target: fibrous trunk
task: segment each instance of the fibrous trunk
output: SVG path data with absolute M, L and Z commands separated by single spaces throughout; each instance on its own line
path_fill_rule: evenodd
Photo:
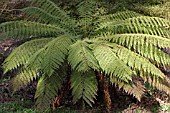
M 104 76 L 99 70 L 98 73 L 99 81 L 102 81 L 103 89 L 104 96 L 103 94 L 104 98 L 103 96 L 105 102 L 106 110 L 107 113 L 110 113 L 111 105 L 111 100 L 109 92 L 109 84 L 107 79 L 106 76 Z

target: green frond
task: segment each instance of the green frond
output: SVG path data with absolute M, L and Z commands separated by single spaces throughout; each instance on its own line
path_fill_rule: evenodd
M 69 17 L 66 12 L 65 12 L 59 8 L 56 4 L 49 0 L 32 0 L 32 2 L 33 6 L 37 7 L 54 16 L 58 17 L 60 20 L 62 22 L 68 25 L 72 26 L 76 25 L 75 24 L 74 20 Z
M 71 45 L 71 48 L 69 52 L 68 60 L 74 70 L 76 70 L 80 72 L 85 72 L 90 70 L 91 69 L 99 69 L 98 63 L 91 50 L 88 46 L 88 44 L 84 41 L 77 41 L 75 44 Z
M 73 98 L 73 102 L 75 103 L 80 99 L 81 99 L 87 103 L 88 105 L 92 107 L 92 103 L 94 103 L 94 99 L 96 98 L 97 92 L 97 82 L 96 77 L 93 71 L 89 71 L 85 73 L 80 73 L 75 71 L 75 73 L 74 71 L 71 77 L 71 85 Z
M 107 33 L 109 34 L 104 34 L 100 36 L 96 37 L 103 40 L 107 40 L 118 44 L 127 46 L 127 48 L 134 48 L 134 50 L 137 44 L 141 45 L 146 44 L 148 45 L 151 44 L 157 47 L 162 48 L 169 48 L 170 46 L 170 39 L 164 38 L 160 36 L 145 34 L 133 34 L 131 33 L 127 34 L 129 33 L 121 34 L 117 34 Z
M 21 10 L 29 17 L 27 18 L 36 18 L 36 22 L 38 22 L 48 24 L 52 24 L 50 25 L 55 24 L 57 24 L 57 26 L 62 23 L 60 23 L 61 21 L 59 17 L 58 19 L 58 17 L 53 15 L 49 13 L 48 13 L 42 9 L 35 7 L 28 7 Z
M 150 44 L 149 45 L 143 44 L 144 45 L 139 45 L 137 49 L 136 51 L 135 49 L 135 51 L 146 58 L 148 58 L 153 64 L 157 64 L 159 68 L 160 64 L 162 66 L 166 66 L 170 64 L 170 56 L 166 53 L 164 52 L 160 49 L 159 49 L 156 47 Z
M 87 35 L 87 34 L 92 28 L 91 23 L 92 25 L 93 17 L 96 7 L 96 3 L 97 4 L 95 0 L 84 0 L 80 2 L 76 7 L 77 7 L 78 17 L 77 28 L 78 26 L 81 30 L 82 31 L 81 34 L 83 33 L 83 34 Z
M 152 35 L 161 36 L 167 38 L 169 38 L 170 37 L 170 33 L 168 29 L 170 24 L 168 23 L 170 22 L 164 19 L 151 17 L 141 16 L 142 17 L 138 17 L 130 18 L 126 20 L 118 20 L 106 21 L 99 23 L 97 29 L 96 27 L 96 32 L 98 32 L 98 34 L 103 34 L 107 32 L 111 32 L 112 34 L 116 34 L 131 33 L 144 34 L 148 34 Z M 151 21 L 146 21 L 149 20 Z M 161 22 L 162 20 L 162 24 Z M 157 23 L 158 21 L 158 25 Z
M 154 65 L 147 59 L 144 57 L 143 57 L 136 53 L 122 46 L 118 45 L 114 43 L 110 43 L 112 44 L 108 44 L 107 46 L 110 46 L 111 51 L 115 54 L 116 54 L 119 59 L 120 60 L 129 66 L 134 70 L 137 69 L 139 71 L 144 71 L 144 72 L 149 74 L 150 76 L 152 75 L 160 78 L 164 78 L 164 74 Z
M 107 17 L 105 21 L 104 19 L 103 22 L 101 21 L 98 22 L 103 23 L 103 27 L 105 24 L 105 26 L 109 25 L 108 26 L 110 25 L 108 24 L 113 24 L 111 25 L 110 26 L 113 26 L 115 23 L 116 22 L 121 25 L 123 24 L 118 22 L 120 22 L 120 21 L 124 23 L 125 25 L 125 23 L 133 26 L 140 26 L 151 27 L 156 28 L 154 27 L 158 28 L 162 28 L 166 29 L 170 28 L 170 21 L 167 20 L 162 18 L 157 17 L 141 16 L 137 16 L 126 18 L 126 15 L 124 15 L 126 19 L 121 20 L 120 18 L 120 20 L 115 18 L 109 19 L 107 21 Z M 120 13 L 118 13 L 114 14 L 116 15 Z M 121 13 L 120 14 L 124 13 L 123 12 Z M 105 23 L 109 23 L 107 24 Z
M 96 2 L 93 0 L 86 0 L 82 1 L 76 6 L 78 11 L 79 17 L 82 18 L 91 18 L 91 17 L 93 14 L 96 7 Z
M 73 42 L 74 41 L 73 37 L 72 37 L 68 35 L 62 35 L 54 39 L 47 44 L 46 45 L 46 46 L 32 56 L 28 62 L 28 66 L 30 66 L 39 64 L 39 65 L 41 68 L 43 72 L 44 73 L 48 74 L 50 77 L 52 73 L 56 68 L 57 70 L 62 63 L 63 63 L 66 58 L 67 53 L 68 55 L 68 51 L 70 47 L 70 46 Z
M 134 18 L 139 16 L 143 16 L 142 15 L 132 11 L 128 11 L 128 10 L 126 11 L 122 11 L 114 14 L 110 14 L 102 16 L 100 16 L 96 22 L 97 25 L 96 30 L 97 30 L 109 27 L 109 26 L 120 25 L 123 23 L 124 25 L 125 21 L 126 20 L 130 18 Z
M 170 28 L 170 21 L 167 20 L 162 18 L 156 17 L 142 16 L 138 17 L 134 17 L 129 19 L 127 19 L 127 22 L 132 24 L 133 25 L 150 27 L 162 28 L 166 28 L 166 29 Z
M 133 80 L 133 83 L 131 83 L 127 84 L 127 83 L 120 80 L 116 78 L 110 78 L 110 80 L 112 84 L 116 84 L 119 88 L 120 90 L 122 88 L 125 92 L 131 95 L 132 95 L 140 101 L 141 99 L 141 98 L 145 92 L 144 93 L 145 89 L 144 87 L 140 82 L 140 81 Z
M 29 83 L 37 78 L 38 75 L 39 77 L 40 72 L 39 74 L 39 69 L 37 68 L 32 69 L 34 68 L 22 68 L 21 70 L 17 75 L 17 76 L 12 79 L 11 82 L 13 92 L 17 91 L 18 90 L 22 87 L 27 86 Z
M 50 42 L 46 45 L 44 50 L 43 53 L 44 55 L 43 56 L 42 67 L 43 71 L 47 73 L 48 75 L 48 71 L 52 69 L 56 69 L 60 67 L 58 66 L 62 65 L 60 64 L 63 63 L 65 59 L 68 54 L 68 52 L 70 48 L 70 46 L 74 41 L 73 37 L 72 37 L 68 35 L 63 35 L 59 37 L 58 37 Z
M 30 68 L 34 68 L 32 69 L 37 68 L 42 71 L 42 63 L 41 63 L 44 56 L 43 57 L 44 53 L 43 55 L 44 49 L 45 48 L 42 48 L 40 49 L 30 56 L 30 57 L 28 60 L 26 65 L 25 63 L 25 67 Z
M 162 83 L 165 82 L 169 79 L 159 70 L 159 69 L 145 58 L 119 45 L 115 44 L 110 44 L 112 49 L 113 48 L 114 48 L 113 50 L 120 60 L 121 60 L 129 66 L 134 70 L 138 69 L 137 73 L 141 73 L 140 76 L 146 83 L 146 80 L 150 84 L 154 86 L 160 90 L 161 90 L 165 91 L 169 93 L 170 89 L 168 85 L 167 87 L 167 84 Z M 169 84 L 170 82 L 166 82 Z M 164 82 L 159 82 L 162 81 Z
M 13 67 L 18 66 L 18 63 L 19 63 L 24 66 L 23 67 L 21 70 L 21 72 L 14 78 L 12 82 L 13 86 L 13 90 L 15 91 L 21 87 L 26 85 L 29 83 L 39 75 L 40 77 L 40 74 L 44 74 L 50 76 L 52 76 L 55 70 L 59 68 L 60 68 L 61 63 L 63 63 L 68 52 L 69 48 L 69 47 L 72 43 L 72 38 L 65 36 L 61 36 L 57 38 L 52 40 L 53 41 L 47 40 L 51 42 L 49 42 L 42 48 L 41 45 L 43 45 L 42 42 L 37 46 L 37 48 L 34 48 L 33 50 L 29 48 L 30 44 L 33 44 L 30 42 L 25 43 L 26 46 L 22 45 L 21 46 L 25 47 L 31 50 L 23 50 L 23 52 L 22 52 L 24 55 L 18 53 L 19 51 L 15 52 L 14 57 L 12 61 L 13 61 Z M 24 60 L 23 58 L 18 60 L 18 57 L 19 56 L 20 57 L 24 57 Z M 7 66 L 11 68 L 10 65 L 11 62 L 7 63 L 9 64 Z M 35 40 L 35 45 L 39 43 L 36 43 L 37 40 Z M 42 49 L 38 48 L 39 45 L 41 48 Z M 39 40 L 44 40 L 42 39 L 37 39 Z M 32 51 L 35 49 L 37 51 Z M 16 62 L 14 61 L 18 61 L 20 62 Z M 34 41 L 33 39 L 32 43 Z M 19 55 L 17 56 L 15 54 Z M 12 54 L 11 56 L 13 56 Z
M 123 11 L 115 13 L 116 14 L 111 14 L 100 16 L 98 22 L 110 21 L 115 20 L 126 20 L 126 19 L 135 17 L 142 16 L 141 14 L 131 11 L 127 10 L 128 11 Z
M 169 65 L 170 63 L 170 59 L 169 55 L 165 53 L 156 47 L 163 48 L 169 48 L 170 46 L 170 39 L 164 38 L 160 36 L 151 35 L 143 34 L 111 34 L 107 34 L 99 37 L 98 38 L 103 40 L 107 40 L 111 42 L 116 43 L 123 46 L 127 47 L 127 48 L 132 50 L 147 58 L 151 59 L 150 60 L 155 62 L 159 64 L 165 65 Z
M 93 51 L 96 58 L 97 59 L 102 70 L 102 72 L 105 72 L 108 76 L 109 74 L 110 78 L 114 77 L 118 78 L 123 81 L 128 83 L 128 82 L 132 80 L 132 75 L 133 77 L 134 73 L 131 69 L 131 68 L 126 65 L 126 63 L 125 63 L 121 60 L 119 58 L 113 50 L 113 49 L 108 46 L 105 44 L 101 44 L 97 45 L 94 49 L 94 51 Z
M 170 36 L 170 34 L 168 30 L 157 28 L 152 28 L 141 26 L 135 26 L 128 23 L 126 23 L 122 21 L 117 21 L 115 20 L 111 22 L 107 22 L 99 23 L 95 30 L 97 35 L 102 35 L 106 33 L 119 34 L 129 33 L 140 34 L 147 34 L 161 36 L 167 38 Z
M 27 18 L 35 18 L 35 21 L 38 22 L 46 24 L 49 24 L 59 26 L 61 28 L 66 29 L 64 30 L 71 33 L 74 31 L 72 31 L 75 26 L 68 24 L 69 23 L 62 20 L 61 19 L 60 17 L 53 15 L 52 14 L 47 12 L 44 10 L 40 8 L 34 7 L 28 7 L 21 10 L 29 17 Z
M 109 30 L 115 27 L 116 26 L 122 26 L 120 25 L 124 26 L 122 25 L 126 26 L 124 21 L 118 20 L 113 20 L 109 21 L 103 21 L 102 23 L 102 21 L 98 23 L 96 27 L 96 31 L 100 30 Z M 121 23 L 120 24 L 120 22 L 121 22 Z M 109 31 L 107 31 L 107 32 L 108 32 Z
M 62 34 L 66 31 L 56 26 L 48 25 L 35 22 L 23 21 L 10 21 L 12 22 L 7 22 L 0 24 L 0 32 L 4 32 L 1 34 L 0 33 L 0 37 L 4 37 L 2 38 L 9 37 L 7 38 L 12 37 L 23 38 L 40 37 L 46 37 L 59 36 L 57 35 Z
M 58 91 L 60 90 L 64 80 L 65 80 L 65 78 L 63 74 L 61 74 L 61 75 L 55 72 L 52 72 L 54 73 L 50 76 L 49 76 L 45 74 L 43 74 L 43 75 L 39 80 L 37 85 L 37 89 L 35 95 L 36 102 L 35 105 L 40 111 L 44 111 L 46 108 L 50 107 L 50 105 L 55 98 L 57 95 L 58 97 Z
M 3 64 L 4 72 L 5 74 L 8 71 L 15 69 L 28 63 L 29 58 L 37 51 L 45 46 L 48 42 L 52 40 L 53 39 L 48 38 L 44 38 L 42 39 L 35 39 L 27 42 L 14 49 L 10 55 L 6 58 Z

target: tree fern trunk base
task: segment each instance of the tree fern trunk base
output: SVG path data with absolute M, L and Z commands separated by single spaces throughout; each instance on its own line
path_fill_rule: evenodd
M 52 108 L 58 108 L 56 107 L 60 106 L 61 101 L 66 94 L 67 96 L 68 91 L 69 93 L 70 87 L 70 81 L 68 80 L 70 80 L 68 76 L 66 82 L 67 83 L 65 83 L 61 89 L 62 89 L 60 92 L 60 93 L 55 99 L 52 103 L 52 105 L 51 103 Z
M 106 106 L 106 112 L 109 113 L 110 113 L 111 107 L 111 100 L 109 92 L 109 85 L 107 80 L 105 76 L 103 77 L 104 79 L 103 78 L 104 86 L 104 98 Z
M 101 86 L 102 84 L 103 95 L 103 99 L 105 103 L 106 108 L 106 112 L 109 113 L 110 113 L 111 105 L 111 100 L 109 92 L 109 84 L 107 78 L 99 71 L 98 70 L 98 75 L 97 75 L 99 78 L 99 82 Z

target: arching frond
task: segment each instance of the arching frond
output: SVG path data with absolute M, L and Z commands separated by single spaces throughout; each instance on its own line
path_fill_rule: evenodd
M 136 53 L 131 51 L 124 47 L 116 44 L 114 43 L 110 44 L 107 45 L 110 46 L 111 51 L 115 53 L 113 54 L 116 54 L 119 59 L 123 61 L 123 62 L 129 66 L 134 70 L 136 69 L 140 71 L 144 71 L 145 73 L 149 73 L 151 77 L 151 75 L 153 75 L 160 78 L 164 78 L 164 74 L 154 65 L 147 59 L 141 56 Z M 114 49 L 111 49 L 112 48 Z
M 19 72 L 18 74 L 17 72 L 17 76 L 13 78 L 12 83 L 13 87 L 12 87 L 14 91 L 15 91 L 19 89 L 24 86 L 28 85 L 31 81 L 35 80 L 36 78 L 41 76 L 42 74 L 46 74 L 47 76 L 47 74 L 43 72 L 42 67 L 41 60 L 42 62 L 42 57 L 43 57 L 41 53 L 44 51 L 44 48 L 40 48 L 42 49 L 37 50 L 34 54 L 29 57 L 29 59 L 27 59 L 27 63 L 24 64 L 21 68 Z M 54 72 L 54 70 L 50 70 L 50 73 L 48 73 L 50 77 Z
M 168 29 L 169 27 L 170 29 L 170 21 L 167 20 L 162 18 L 156 17 L 142 16 L 138 17 L 134 17 L 129 19 L 127 19 L 127 22 L 132 24 L 133 25 L 139 25 L 149 27 L 164 28 Z
M 71 88 L 73 89 L 72 92 L 73 98 L 73 102 L 75 103 L 80 99 L 81 99 L 87 103 L 88 105 L 92 107 L 92 103 L 94 103 L 94 99 L 97 97 L 95 97 L 97 94 L 97 82 L 96 77 L 94 73 L 95 72 L 89 71 L 85 73 L 84 73 L 76 72 L 76 71 L 72 74 L 71 79 Z
M 61 22 L 60 18 L 49 13 L 48 13 L 42 9 L 41 8 L 33 7 L 28 7 L 21 10 L 25 13 L 27 13 L 25 14 L 29 17 L 27 18 L 36 18 L 36 22 L 40 22 L 41 24 L 41 22 L 47 24 L 57 24 L 57 26 L 62 23 L 59 22 Z
M 74 20 L 73 20 L 68 16 L 66 12 L 60 9 L 56 4 L 49 0 L 32 0 L 32 2 L 33 6 L 37 7 L 41 9 L 50 14 L 59 18 L 61 22 L 63 22 L 68 25 L 72 26 L 76 25 L 75 24 Z
M 170 37 L 170 33 L 168 29 L 170 26 L 169 22 L 168 21 L 164 19 L 151 17 L 141 16 L 142 17 L 130 18 L 129 19 L 122 21 L 118 20 L 106 21 L 98 24 L 98 26 L 96 30 L 99 34 L 103 34 L 107 32 L 110 32 L 114 34 L 130 33 L 147 34 L 159 36 L 163 36 L 162 37 L 168 38 Z M 159 24 L 156 23 L 159 22 Z
M 124 46 L 130 49 L 131 50 L 133 50 L 138 53 L 145 57 L 150 59 L 150 60 L 155 62 L 159 64 L 165 65 L 169 65 L 170 61 L 170 59 L 169 55 L 165 53 L 156 47 L 163 48 L 169 48 L 170 46 L 170 40 L 166 38 L 160 37 L 162 36 L 158 36 L 143 34 L 111 34 L 107 34 L 97 38 L 104 40 L 107 40 L 111 42 L 116 43 L 120 45 Z
M 29 83 L 39 75 L 41 74 L 45 74 L 47 76 L 52 76 L 52 75 L 56 69 L 58 69 L 60 66 L 62 62 L 63 64 L 66 55 L 67 55 L 70 44 L 72 44 L 72 39 L 69 37 L 65 36 L 61 36 L 57 38 L 52 40 L 52 41 L 45 45 L 45 47 L 40 49 L 40 47 L 38 51 L 31 52 L 34 50 L 27 51 L 33 55 L 25 55 L 25 59 L 21 59 L 20 58 L 19 63 L 24 64 L 24 66 L 18 74 L 13 80 L 12 82 L 14 91 L 15 91 L 20 88 L 20 87 L 25 86 Z M 28 41 L 25 45 L 30 46 Z M 15 58 L 19 58 L 17 57 L 18 56 L 14 57 L 14 61 L 15 63 Z M 23 50 L 23 52 L 28 52 L 25 50 Z M 40 40 L 44 40 L 42 39 L 37 39 Z M 6 66 L 10 66 L 9 64 Z M 40 43 L 39 47 L 41 45 Z M 22 57 L 24 56 L 19 56 Z M 22 46 L 24 46 L 23 44 Z M 15 54 L 17 54 L 16 52 Z M 11 63 L 10 61 L 9 63 Z M 38 47 L 37 48 L 38 50 Z M 14 66 L 15 68 L 15 65 Z
M 18 73 L 16 77 L 15 77 L 11 80 L 12 86 L 11 84 L 12 88 L 13 92 L 14 92 L 20 89 L 21 87 L 26 86 L 32 81 L 36 79 L 38 75 L 39 77 L 40 73 L 39 70 L 36 66 L 35 68 L 22 68 L 20 72 Z
M 169 83 L 170 83 L 170 82 L 167 82 L 168 79 L 166 77 L 159 69 L 146 59 L 135 53 L 134 53 L 131 51 L 125 48 L 118 45 L 112 44 L 110 45 L 115 45 L 110 47 L 114 48 L 113 50 L 117 55 L 119 59 L 120 59 L 134 70 L 136 69 L 142 72 L 138 72 L 141 73 L 140 76 L 141 78 L 142 76 L 142 80 L 143 78 L 145 82 L 147 81 L 152 85 L 159 89 L 160 90 L 162 90 L 169 93 L 170 92 L 169 88 L 170 89 L 167 85 L 162 82 L 159 81 L 163 81 Z M 152 76 L 153 75 L 155 76 Z
M 3 36 L 10 37 L 24 38 L 39 37 L 47 37 L 56 36 L 60 34 L 63 34 L 65 31 L 62 29 L 56 26 L 55 26 L 44 24 L 39 23 L 35 22 L 23 21 L 14 21 L 10 22 L 7 22 L 0 24 L 0 32 L 3 32 L 0 36 L 4 38 L 6 38 Z
M 108 32 L 108 30 L 110 31 L 114 31 L 115 34 L 118 33 L 119 30 L 115 31 L 117 29 L 116 26 L 118 27 L 119 26 L 125 26 L 127 30 L 127 24 L 125 24 L 126 22 L 124 21 L 130 18 L 133 18 L 134 16 L 134 18 L 139 16 L 143 16 L 142 15 L 132 11 L 123 11 L 113 14 L 106 15 L 102 16 L 101 15 L 95 23 L 96 27 L 96 31 L 99 32 L 99 35 L 101 31 L 106 32 Z M 106 29 L 107 27 L 107 31 Z M 119 28 L 120 30 L 120 27 Z
M 14 49 L 10 55 L 6 58 L 3 64 L 3 68 L 5 69 L 4 72 L 5 74 L 8 70 L 9 71 L 24 65 L 28 63 L 29 58 L 37 51 L 45 46 L 48 42 L 52 40 L 51 38 L 44 38 L 42 39 L 36 39 L 29 41 Z
M 35 105 L 40 111 L 44 111 L 46 108 L 50 107 L 50 105 L 55 98 L 58 94 L 59 89 L 60 90 L 64 80 L 65 80 L 64 74 L 61 74 L 61 75 L 55 72 L 52 72 L 54 73 L 50 76 L 49 76 L 45 74 L 39 79 L 37 86 L 37 88 L 35 96 L 36 101 Z
M 116 14 L 111 14 L 100 16 L 98 22 L 110 21 L 117 20 L 126 20 L 126 19 L 135 17 L 142 16 L 141 14 L 131 11 L 130 11 L 126 10 L 128 11 L 123 11 L 115 13 Z
M 160 36 L 153 35 L 143 34 L 131 34 L 133 33 L 126 34 L 128 33 L 122 34 L 115 34 L 109 33 L 107 34 L 108 33 L 104 34 L 96 38 L 98 38 L 103 40 L 107 40 L 112 42 L 117 43 L 121 45 L 125 45 L 126 47 L 130 49 L 130 48 L 134 48 L 135 50 L 135 46 L 138 44 L 140 45 L 147 44 L 147 45 L 151 44 L 157 47 L 162 48 L 169 48 L 170 46 L 170 39 L 164 38 Z
M 123 20 L 114 19 L 114 18 L 107 21 L 105 21 L 107 20 L 103 21 L 103 26 L 105 22 L 106 23 L 109 23 L 104 25 L 107 25 L 112 24 L 112 26 L 113 26 L 115 22 L 119 22 L 122 21 L 120 22 L 126 23 L 133 26 L 140 26 L 151 27 L 156 28 L 154 27 L 159 28 L 163 28 L 167 29 L 170 28 L 170 22 L 168 20 L 161 18 L 157 17 L 141 16 L 135 16 L 137 17 L 133 17 L 127 18 Z M 123 12 L 119 14 L 124 14 L 124 12 Z M 122 15 L 126 17 L 128 15 Z M 116 13 L 116 15 L 118 14 L 120 13 Z M 119 23 L 117 24 L 119 24 L 121 25 L 122 23 L 121 24 Z M 102 24 L 102 21 L 101 22 Z
M 35 64 L 40 64 L 42 71 L 50 76 L 54 70 L 59 68 L 59 66 L 63 63 L 65 59 L 71 44 L 72 44 L 74 39 L 71 36 L 67 35 L 64 35 L 60 36 L 54 39 L 45 46 L 41 51 L 37 52 L 37 54 L 33 55 L 31 59 L 30 57 L 30 61 L 28 61 L 28 66 L 32 66 L 33 64 L 37 65 Z
M 69 23 L 62 20 L 61 19 L 60 17 L 53 15 L 52 14 L 47 12 L 44 10 L 40 8 L 34 7 L 30 7 L 22 9 L 23 13 L 24 11 L 25 13 L 28 17 L 29 18 L 35 18 L 35 21 L 38 22 L 48 24 L 59 26 L 61 28 L 66 29 L 64 30 L 73 34 L 74 30 L 73 30 L 75 26 L 69 24 Z
M 36 67 L 42 70 L 42 64 L 41 64 L 43 57 L 44 53 L 43 55 L 44 49 L 45 48 L 42 48 L 40 49 L 33 54 L 28 60 L 28 63 L 24 65 L 26 66 L 24 67 L 32 68 Z
M 91 50 L 88 46 L 88 44 L 84 41 L 77 41 L 76 43 L 72 45 L 70 50 L 69 53 L 68 60 L 70 63 L 73 69 L 78 71 L 81 72 L 85 72 L 90 70 L 91 69 L 99 69 L 99 67 L 96 59 L 93 54 Z
M 146 58 L 147 58 L 154 64 L 158 65 L 158 67 L 161 66 L 168 66 L 170 63 L 170 56 L 166 53 L 164 52 L 160 49 L 159 49 L 151 44 L 148 45 L 144 44 L 143 45 L 139 45 L 137 49 L 134 49 L 135 51 Z
M 133 26 L 129 24 L 118 21 L 111 23 L 110 22 L 106 23 L 102 23 L 100 27 L 99 25 L 99 28 L 97 28 L 96 32 L 101 35 L 108 32 L 108 33 L 117 34 L 129 33 L 140 34 L 148 34 L 152 35 L 161 36 L 165 38 L 169 38 L 170 36 L 170 32 L 167 30 L 159 28 L 153 28 L 141 26 L 136 26 L 138 25 L 134 26 L 136 25 Z
M 130 67 L 129 67 L 119 59 L 115 53 L 111 48 L 104 44 L 101 44 L 94 48 L 94 52 L 93 50 L 95 57 L 96 55 L 96 59 L 97 59 L 102 70 L 104 72 L 108 75 L 112 77 L 109 78 L 115 77 L 118 78 L 123 81 L 128 83 L 128 82 L 132 80 L 132 76 L 135 74 L 131 69 Z

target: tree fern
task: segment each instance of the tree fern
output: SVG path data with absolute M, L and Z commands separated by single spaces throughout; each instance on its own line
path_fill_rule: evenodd
M 96 9 L 98 6 L 95 0 L 87 0 L 79 1 L 76 7 L 77 9 L 74 13 L 75 15 L 70 16 L 63 10 L 49 0 L 32 0 L 32 6 L 21 10 L 28 16 L 27 20 L 16 21 L 8 22 L 0 24 L 0 35 L 1 39 L 8 37 L 9 38 L 23 39 L 30 38 L 32 40 L 25 43 L 13 50 L 11 54 L 6 59 L 3 64 L 5 73 L 11 70 L 18 70 L 17 76 L 12 79 L 12 87 L 14 91 L 28 84 L 33 80 L 38 79 L 38 83 L 35 96 L 36 102 L 36 106 L 43 111 L 47 106 L 48 108 L 58 94 L 59 91 L 64 84 L 66 77 L 71 83 L 70 91 L 72 91 L 73 100 L 74 104 L 80 100 L 92 107 L 96 99 L 98 88 L 98 84 L 103 85 L 95 78 L 101 75 L 104 77 L 103 82 L 107 82 L 107 84 L 114 84 L 124 91 L 140 100 L 145 91 L 143 84 L 148 83 L 160 90 L 170 93 L 169 79 L 158 67 L 168 67 L 170 64 L 170 56 L 162 51 L 163 48 L 170 48 L 170 23 L 168 20 L 156 17 L 144 16 L 135 12 L 129 11 L 118 12 L 114 14 L 101 15 L 99 14 L 95 15 Z M 110 98 L 108 90 L 107 92 L 108 97 Z M 112 105 L 109 102 L 108 105 Z

